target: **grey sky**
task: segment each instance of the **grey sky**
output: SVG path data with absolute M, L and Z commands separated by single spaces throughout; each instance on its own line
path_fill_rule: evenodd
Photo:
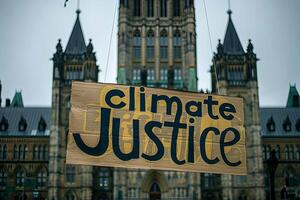
M 3 85 L 2 98 L 12 98 L 15 90 L 22 90 L 23 99 L 26 106 L 51 106 L 52 68 L 52 63 L 50 59 L 55 50 L 58 37 L 62 39 L 63 46 L 65 47 L 75 21 L 76 0 L 70 0 L 67 7 L 63 8 L 64 0 L 0 0 L 0 79 Z M 289 83 L 296 83 L 300 91 L 300 11 L 300 0 L 230 0 L 233 12 L 233 20 L 241 41 L 245 49 L 249 38 L 253 41 L 255 51 L 260 59 L 258 66 L 260 101 L 262 106 L 285 106 L 289 87 Z M 86 42 L 92 37 L 98 60 L 98 64 L 103 72 L 98 79 L 103 83 L 107 58 L 109 38 L 112 26 L 115 0 L 81 0 L 81 21 Z M 198 69 L 199 88 L 210 88 L 210 76 L 208 72 L 211 63 L 212 53 L 210 48 L 204 9 L 202 0 L 196 0 Z M 228 9 L 227 0 L 206 0 L 210 28 L 212 36 L 213 50 L 215 50 L 218 38 L 223 39 L 228 18 L 226 11 Z M 117 23 L 115 23 L 112 46 L 106 82 L 116 82 L 117 50 L 116 36 L 117 32 Z

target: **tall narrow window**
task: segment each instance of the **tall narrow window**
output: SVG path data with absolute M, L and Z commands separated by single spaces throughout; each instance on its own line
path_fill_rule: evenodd
M 133 16 L 138 17 L 141 15 L 141 1 L 139 0 L 134 0 L 133 11 Z
M 276 148 L 276 155 L 277 159 L 280 159 L 281 157 L 281 150 L 279 145 L 277 145 Z
M 19 188 L 20 187 L 24 186 L 25 178 L 25 172 L 22 170 L 18 170 L 16 174 L 16 184 Z
M 140 77 L 141 73 L 141 70 L 139 69 L 133 69 L 133 84 L 139 83 L 141 79 L 141 75 Z
M 154 0 L 147 0 L 147 17 L 154 17 Z
M 163 59 L 167 59 L 168 57 L 168 42 L 167 31 L 165 30 L 163 30 L 160 35 L 160 58 Z
M 133 57 L 135 60 L 139 60 L 141 57 L 141 35 L 139 30 L 137 30 L 134 32 L 133 39 Z
M 180 81 L 182 79 L 181 76 L 181 69 L 175 69 L 174 72 L 174 80 L 176 81 Z
M 173 3 L 173 16 L 176 17 L 180 16 L 180 0 L 174 0 Z
M 176 30 L 174 34 L 174 39 L 173 43 L 174 47 L 173 52 L 174 50 L 174 59 L 181 59 L 181 53 L 182 55 L 181 48 L 182 42 L 181 38 L 181 34 L 180 34 L 179 30 Z
M 48 159 L 48 149 L 47 145 L 44 145 L 43 148 L 43 159 L 46 160 Z
M 160 77 L 161 87 L 163 88 L 167 88 L 168 73 L 168 72 L 167 68 L 162 68 L 160 71 Z
M 154 87 L 155 77 L 155 71 L 152 67 L 151 69 L 147 69 L 147 86 Z
M 4 169 L 1 169 L 0 174 L 0 187 L 6 187 L 7 183 L 7 174 Z
M 290 159 L 293 160 L 294 158 L 294 154 L 295 156 L 294 151 L 294 146 L 292 145 L 290 145 L 289 154 Z
M 109 170 L 107 169 L 100 169 L 98 173 L 99 187 L 107 189 L 108 188 L 110 184 L 109 179 L 110 181 L 110 177 Z
M 39 159 L 38 158 L 38 146 L 34 145 L 33 150 L 33 160 Z
M 3 147 L 3 154 L 2 158 L 5 159 L 7 159 L 7 148 L 6 143 Z
M 24 158 L 26 161 L 28 158 L 28 149 L 27 145 L 24 145 L 23 159 Z
M 23 152 L 23 148 L 22 145 L 19 145 L 19 156 L 18 156 L 21 161 L 24 157 L 22 156 L 24 156 Z
M 167 17 L 167 0 L 163 0 L 159 1 L 161 2 L 160 8 L 161 10 L 160 11 L 161 17 Z
M 15 145 L 14 144 L 13 157 L 14 159 L 18 159 L 18 147 Z
M 75 181 L 75 172 L 76 174 L 75 170 L 75 166 L 70 165 L 66 165 L 66 179 L 67 183 L 74 183 Z
M 38 172 L 37 177 L 37 186 L 40 187 L 45 187 L 47 182 L 47 175 L 46 171 L 42 171 L 42 170 Z
M 290 146 L 286 145 L 285 150 L 285 159 L 288 160 L 290 159 L 290 157 L 289 154 L 290 156 L 289 151 L 289 147 Z
M 146 43 L 147 47 L 147 51 L 146 53 L 147 57 L 147 60 L 151 60 L 154 59 L 154 47 L 155 43 L 154 38 L 154 33 L 151 29 L 149 32 L 148 30 Z
M 38 147 L 38 156 L 37 156 L 40 161 L 42 158 L 42 147 L 40 144 Z

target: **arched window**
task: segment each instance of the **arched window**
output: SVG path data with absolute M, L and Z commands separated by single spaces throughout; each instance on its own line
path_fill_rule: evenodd
M 160 8 L 160 13 L 161 17 L 167 17 L 167 0 L 161 0 L 160 3 L 161 1 Z
M 147 17 L 154 17 L 154 0 L 147 0 Z
M 295 177 L 293 173 L 289 170 L 286 170 L 284 173 L 285 180 L 285 184 L 287 187 L 291 187 L 295 186 Z
M 161 199 L 161 190 L 158 184 L 157 183 L 153 183 L 151 186 L 150 191 L 150 199 Z
M 24 145 L 23 159 L 24 158 L 26 161 L 28 158 L 28 149 L 27 145 Z
M 168 39 L 167 32 L 168 31 L 164 30 L 160 33 L 160 58 L 163 59 L 167 59 L 168 57 Z
M 47 172 L 43 170 L 40 170 L 37 174 L 37 186 L 40 187 L 45 187 L 47 183 Z
M 48 149 L 47 145 L 44 145 L 43 148 L 43 156 L 42 156 L 44 160 L 48 159 Z
M 149 30 L 147 34 L 146 45 L 147 45 L 147 49 L 146 53 L 147 57 L 147 60 L 151 60 L 154 59 L 154 47 L 155 43 L 154 36 L 154 32 L 151 30 Z
M 14 159 L 18 159 L 18 149 L 17 145 L 14 145 L 13 156 Z
M 75 198 L 74 194 L 73 194 L 69 192 L 69 194 L 68 192 L 65 196 L 65 200 L 75 200 Z
M 182 49 L 181 51 L 182 42 L 181 35 L 179 30 L 176 30 L 174 34 L 174 39 L 173 44 L 174 48 L 173 52 L 174 50 L 174 59 L 181 59 L 182 55 Z
M 134 0 L 133 5 L 133 16 L 137 17 L 141 16 L 141 1 L 139 0 Z
M 38 156 L 37 156 L 40 161 L 42 158 L 42 147 L 40 144 L 38 147 Z
M 296 159 L 299 160 L 300 160 L 300 145 L 297 145 L 296 152 Z
M 19 159 L 21 160 L 25 158 L 23 157 L 24 155 L 23 151 L 24 152 L 23 150 L 23 146 L 21 145 L 19 145 Z
M 25 171 L 21 169 L 19 169 L 16 174 L 16 184 L 19 188 L 20 187 L 24 186 L 25 180 Z
M 295 155 L 294 152 L 294 146 L 292 145 L 290 145 L 289 152 L 289 157 L 292 161 L 295 157 L 293 156 Z
M 271 154 L 271 146 L 269 145 L 267 145 L 267 159 L 269 159 Z
M 4 144 L 3 149 L 2 155 L 3 153 L 2 157 L 4 160 L 7 159 L 7 148 L 6 144 Z
M 285 147 L 285 159 L 288 160 L 290 159 L 289 148 L 289 147 L 287 144 Z
M 110 174 L 109 169 L 105 168 L 100 168 L 98 172 L 98 183 L 100 188 L 108 189 L 110 185 Z
M 33 148 L 33 160 L 39 159 L 38 158 L 38 146 L 34 145 Z
M 277 145 L 276 148 L 276 156 L 279 160 L 281 157 L 281 150 L 279 145 Z
M 6 187 L 7 183 L 7 172 L 3 169 L 1 169 L 0 172 L 0 187 Z
M 141 35 L 139 30 L 137 30 L 134 32 L 133 39 L 133 58 L 137 60 L 139 60 L 141 57 Z
M 173 3 L 173 16 L 176 17 L 180 16 L 180 0 L 174 0 Z
M 74 183 L 75 181 L 75 177 L 76 173 L 75 170 L 75 166 L 71 165 L 66 165 L 66 181 L 69 183 Z

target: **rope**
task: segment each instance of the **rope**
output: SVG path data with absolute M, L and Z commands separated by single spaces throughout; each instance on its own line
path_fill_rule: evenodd
M 206 20 L 207 26 L 209 37 L 210 47 L 212 55 L 213 55 L 213 51 L 212 40 L 210 28 L 209 24 L 207 11 L 206 4 L 205 0 L 203 0 L 205 13 L 206 17 Z M 216 64 L 214 60 L 213 61 L 214 73 L 216 78 L 217 92 L 219 95 L 219 85 L 216 69 Z
M 111 48 L 112 39 L 114 30 L 115 22 L 116 15 L 117 11 L 117 6 L 118 2 L 117 4 L 118 1 L 116 0 L 115 9 L 114 14 L 112 27 L 110 36 L 109 47 L 108 52 L 106 65 L 105 72 L 104 83 L 106 80 L 107 74 L 109 61 Z

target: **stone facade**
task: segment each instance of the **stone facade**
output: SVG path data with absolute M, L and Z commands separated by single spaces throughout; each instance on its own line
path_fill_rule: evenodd
M 52 105 L 51 126 L 50 143 L 49 166 L 49 182 L 48 186 L 49 192 L 49 199 L 54 200 L 64 199 L 68 200 L 79 199 L 99 199 L 104 191 L 104 200 L 109 193 L 109 185 L 106 183 L 101 186 L 93 184 L 93 177 L 97 179 L 104 174 L 106 176 L 110 176 L 110 172 L 108 169 L 104 172 L 96 167 L 65 165 L 66 151 L 66 144 L 68 132 L 68 122 L 70 106 L 70 99 L 71 85 L 72 81 L 98 82 L 98 67 L 96 64 L 96 58 L 91 41 L 86 46 L 79 18 L 80 11 L 78 10 L 74 27 L 67 45 L 65 51 L 63 50 L 60 39 L 56 47 L 56 52 L 53 56 L 53 72 L 52 95 Z

